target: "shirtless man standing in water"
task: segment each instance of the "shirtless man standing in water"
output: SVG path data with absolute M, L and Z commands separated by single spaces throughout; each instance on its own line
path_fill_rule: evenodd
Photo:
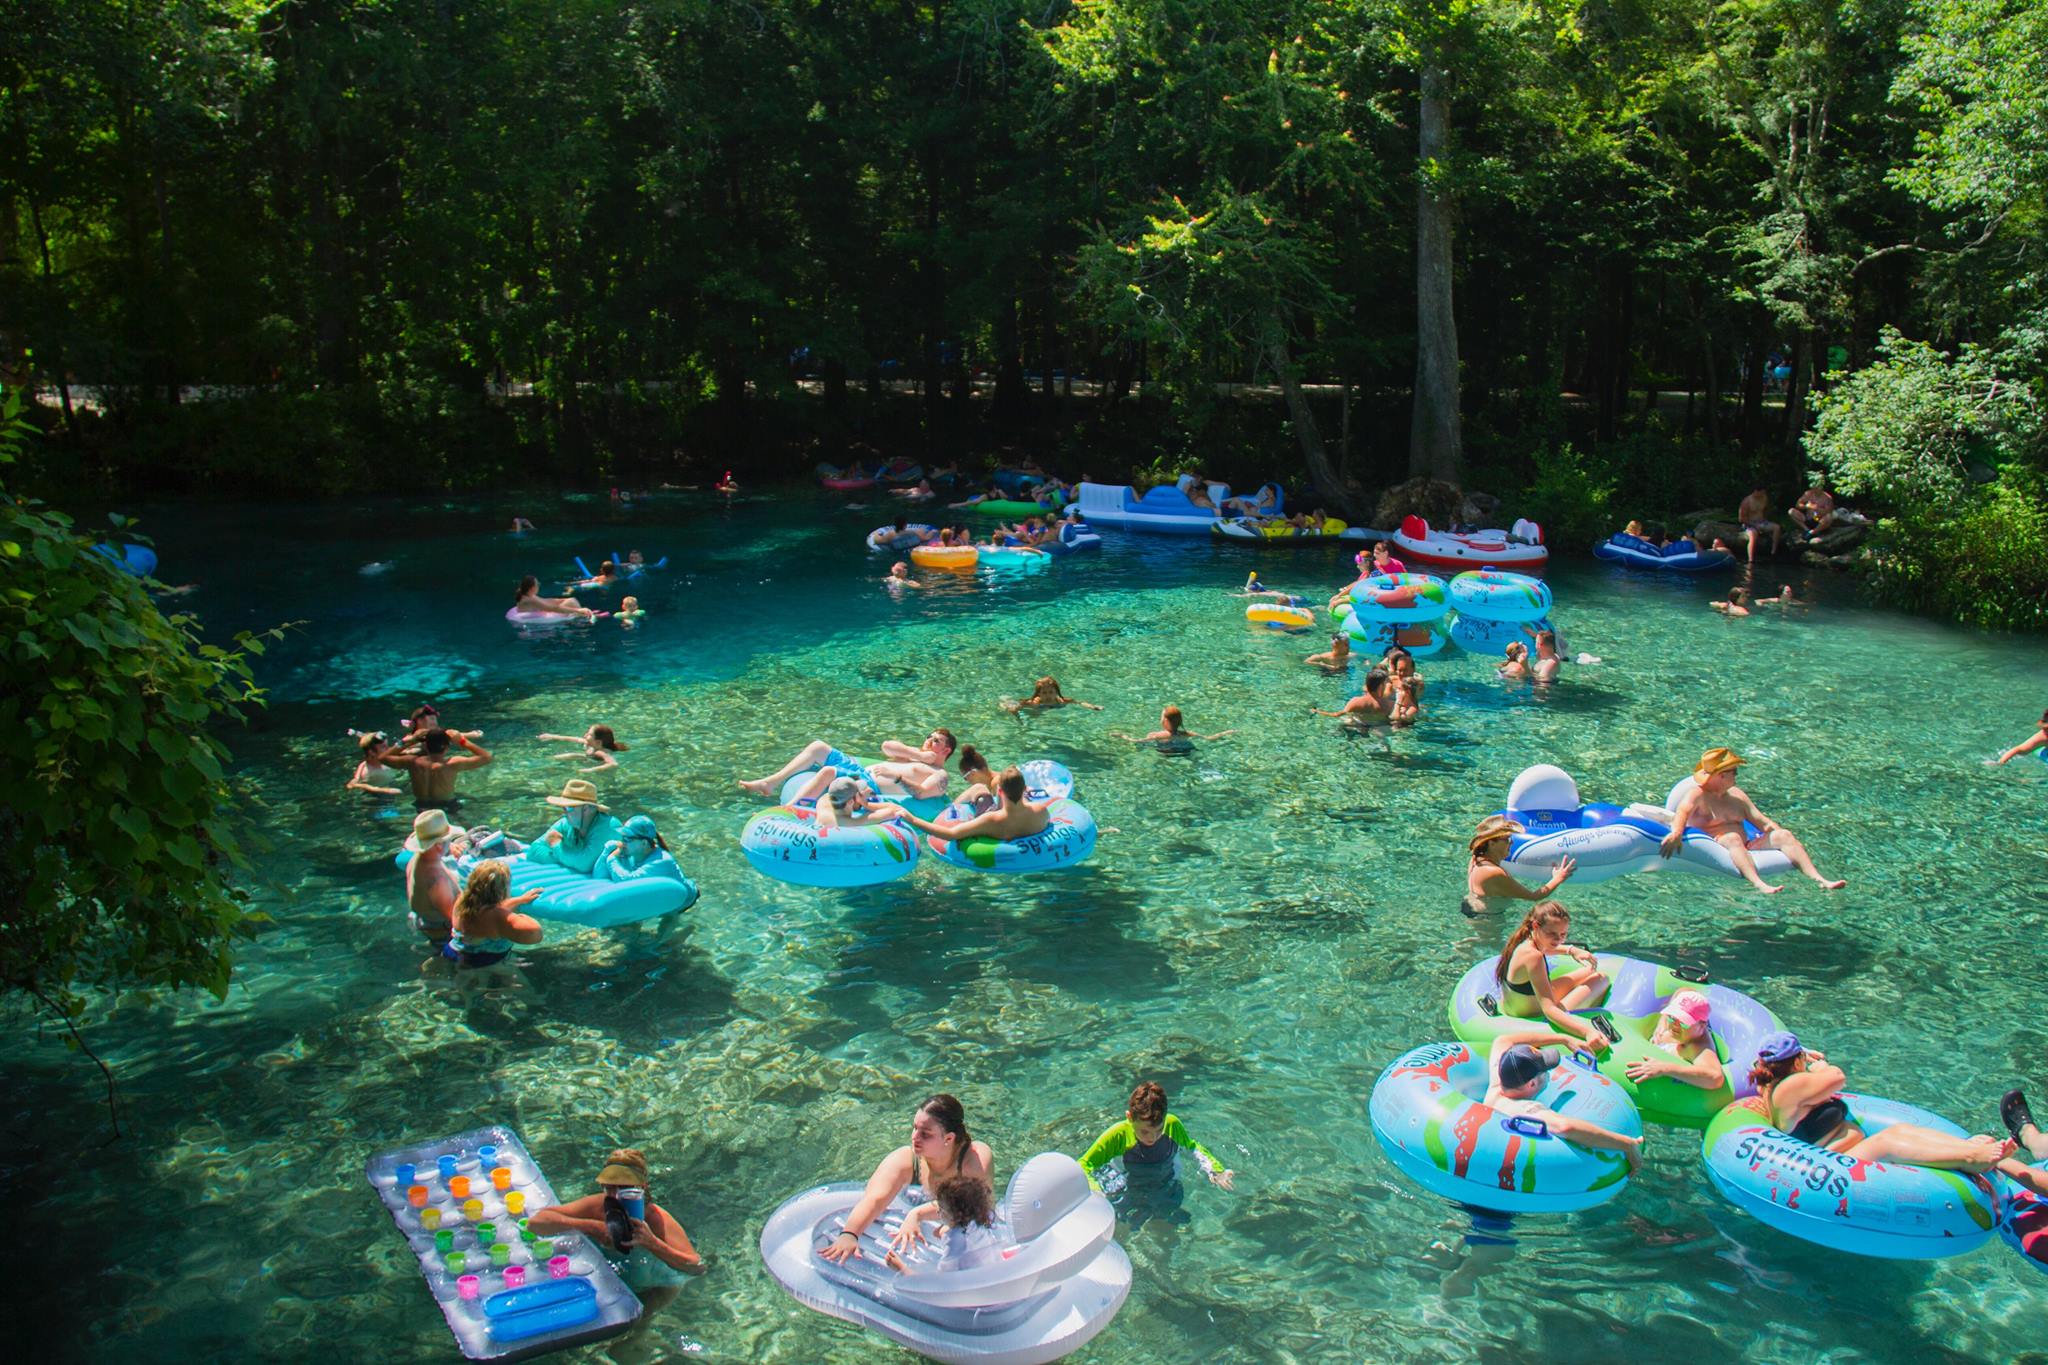
M 424 811 L 449 807 L 454 803 L 456 781 L 460 772 L 485 766 L 492 761 L 492 755 L 461 733 L 437 728 L 426 731 L 420 738 L 421 753 L 388 752 L 383 760 L 388 766 L 405 769 L 409 774 L 417 809 Z M 461 752 L 450 753 L 451 747 Z
M 448 858 L 450 839 L 461 832 L 452 828 L 443 811 L 427 810 L 415 817 L 413 838 L 409 841 L 417 850 L 405 869 L 407 899 L 414 924 L 432 946 L 445 945 L 452 935 L 454 907 L 459 894 L 457 875 Z
M 1734 782 L 1735 769 L 1745 761 L 1725 747 L 1710 749 L 1701 756 L 1693 775 L 1694 789 L 1681 801 L 1674 816 L 1670 833 L 1661 841 L 1660 852 L 1667 859 L 1679 852 L 1687 826 L 1699 828 L 1727 848 L 1738 870 L 1756 888 L 1770 894 L 1783 888 L 1768 884 L 1760 876 L 1749 851 L 1771 849 L 1784 853 L 1804 873 L 1826 889 L 1841 889 L 1847 882 L 1825 878 L 1817 869 L 1801 842 L 1789 831 L 1763 814 Z M 1760 832 L 1755 839 L 1745 839 L 1744 822 L 1755 825 Z

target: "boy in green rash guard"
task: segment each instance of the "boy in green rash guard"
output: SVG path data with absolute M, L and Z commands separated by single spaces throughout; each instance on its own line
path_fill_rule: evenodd
M 1231 1190 L 1234 1173 L 1191 1137 L 1180 1120 L 1169 1112 L 1167 1094 L 1157 1082 L 1141 1082 L 1130 1095 L 1126 1119 L 1105 1131 L 1079 1159 L 1093 1187 L 1100 1191 L 1097 1172 L 1115 1158 L 1122 1157 L 1127 1184 L 1162 1188 L 1172 1184 L 1177 1173 L 1176 1156 L 1184 1149 L 1190 1152 L 1209 1180 L 1223 1190 Z

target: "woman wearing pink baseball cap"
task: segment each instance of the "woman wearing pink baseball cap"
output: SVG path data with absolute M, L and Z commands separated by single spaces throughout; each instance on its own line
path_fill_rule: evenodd
M 1703 993 L 1688 989 L 1675 992 L 1664 1006 L 1650 1040 L 1652 1046 L 1669 1054 L 1674 1060 L 1640 1058 L 1627 1064 L 1628 1079 L 1638 1083 L 1662 1076 L 1705 1090 L 1719 1089 L 1725 1082 L 1724 1068 L 1707 1028 L 1712 1006 Z

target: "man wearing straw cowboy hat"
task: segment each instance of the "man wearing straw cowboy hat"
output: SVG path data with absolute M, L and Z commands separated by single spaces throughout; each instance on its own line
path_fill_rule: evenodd
M 564 813 L 526 852 L 528 862 L 553 863 L 590 876 L 608 843 L 623 840 L 621 824 L 598 799 L 598 791 L 591 782 L 574 778 L 566 783 L 560 795 L 545 798 L 549 804 L 563 809 Z
M 459 891 L 457 875 L 448 858 L 450 842 L 465 832 L 451 824 L 442 810 L 421 811 L 414 820 L 412 834 L 405 842 L 405 847 L 416 855 L 406 863 L 404 873 L 411 924 L 435 947 L 446 945 L 452 933 L 454 907 Z
M 1734 782 L 1736 768 L 1746 761 L 1726 747 L 1715 747 L 1702 754 L 1693 773 L 1693 789 L 1679 802 L 1669 833 L 1661 842 L 1660 851 L 1666 859 L 1679 852 L 1687 826 L 1700 829 L 1727 848 L 1738 870 L 1757 889 L 1772 894 L 1783 888 L 1764 882 L 1749 851 L 1771 849 L 1784 853 L 1801 871 L 1827 889 L 1840 889 L 1846 881 L 1828 879 L 1819 872 L 1801 842 L 1787 829 L 1763 814 Z M 1745 835 L 1745 820 L 1759 831 L 1753 840 Z

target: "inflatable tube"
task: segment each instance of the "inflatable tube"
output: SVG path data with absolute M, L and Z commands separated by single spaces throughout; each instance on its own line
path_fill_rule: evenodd
M 987 569 L 1021 569 L 1044 568 L 1049 562 L 1049 556 L 1033 547 L 986 546 L 978 549 L 979 567 Z
M 1001 873 L 1027 873 L 1061 870 L 1077 865 L 1091 854 L 1097 840 L 1097 825 L 1088 810 L 1070 798 L 1055 799 L 1047 811 L 1050 823 L 1044 831 L 1010 841 L 974 836 L 958 843 L 930 834 L 923 837 L 931 852 L 952 865 L 978 871 Z M 970 807 L 956 802 L 936 817 L 942 821 L 964 821 L 976 815 Z
M 2001 1239 L 2035 1269 L 2048 1273 L 2048 1199 L 2016 1183 L 2001 1173 L 1994 1173 L 1991 1180 L 2000 1193 L 2000 1217 L 1997 1230 Z M 2048 1161 L 2034 1165 L 2035 1170 L 2048 1173 Z
M 994 1256 L 988 1264 L 958 1269 L 935 1269 L 936 1252 L 929 1247 L 909 1254 L 905 1273 L 886 1267 L 890 1238 L 923 1189 L 906 1190 L 861 1233 L 861 1255 L 837 1266 L 820 1255 L 865 1189 L 853 1181 L 820 1186 L 789 1198 L 770 1216 L 760 1236 L 763 1266 L 804 1307 L 868 1328 L 930 1359 L 985 1365 L 1039 1365 L 1070 1355 L 1106 1328 L 1128 1296 L 1132 1273 L 1128 1257 L 1114 1239 L 1117 1214 L 1104 1195 L 1091 1189 L 1077 1161 L 1063 1154 L 1043 1153 L 1025 1162 L 1011 1179 L 993 1230 Z
M 1692 779 L 1682 781 L 1662 808 L 1640 804 L 1623 807 L 1602 803 L 1581 803 L 1575 781 L 1561 768 L 1543 763 L 1524 770 L 1510 787 L 1506 807 L 1496 813 L 1520 823 L 1526 832 L 1512 836 L 1503 868 L 1524 881 L 1546 881 L 1564 856 L 1575 860 L 1574 881 L 1591 883 L 1634 873 L 1673 869 L 1709 875 L 1740 876 L 1728 851 L 1702 830 L 1688 829 L 1676 855 L 1664 859 L 1660 846 L 1669 831 L 1675 804 Z M 1792 867 L 1789 857 L 1775 850 L 1754 850 L 1751 854 L 1761 876 L 1780 875 Z M 1746 825 L 1751 838 L 1757 831 Z
M 1453 577 L 1445 589 L 1449 602 L 1461 615 L 1478 619 L 1512 623 L 1533 622 L 1546 616 L 1554 604 L 1551 589 L 1539 579 L 1523 574 L 1492 570 L 1468 570 Z
M 1240 543 L 1270 546 L 1299 546 L 1337 542 L 1364 542 L 1383 538 L 1382 533 L 1349 526 L 1334 518 L 1327 519 L 1319 531 L 1303 530 L 1284 521 L 1265 522 L 1254 518 L 1234 517 L 1211 523 L 1211 532 L 1215 537 Z
M 909 523 L 903 532 L 895 531 L 893 524 L 876 528 L 867 535 L 865 543 L 870 552 L 893 553 L 913 548 L 937 537 L 939 533 L 938 529 L 927 524 Z
M 122 570 L 138 578 L 146 578 L 154 575 L 158 567 L 158 556 L 151 547 L 130 543 L 117 546 L 109 543 L 100 543 L 93 547 L 94 551 Z
M 1199 507 L 1192 503 L 1180 486 L 1154 486 L 1140 498 L 1132 487 L 1083 482 L 1078 489 L 1081 509 L 1088 522 L 1131 530 L 1207 536 L 1218 516 L 1215 506 Z M 1229 496 L 1228 486 L 1212 483 L 1208 490 L 1210 501 L 1216 505 Z
M 824 488 L 839 491 L 852 491 L 872 488 L 876 486 L 876 480 L 873 476 L 855 471 L 821 478 L 820 482 Z
M 949 804 L 944 797 L 923 798 L 910 796 L 899 783 L 878 781 L 866 770 L 877 760 L 856 760 L 863 770 L 857 772 L 844 772 L 839 775 L 861 778 L 872 800 L 893 802 L 921 818 L 934 818 Z M 819 769 L 813 768 L 793 775 L 784 783 L 777 802 L 785 807 L 793 805 L 798 791 L 815 775 Z
M 1027 473 L 1021 470 L 1006 468 L 998 468 L 990 480 L 998 489 L 1013 493 L 1021 494 L 1042 483 L 1047 482 L 1046 476 Z
M 914 484 L 923 479 L 925 471 L 922 465 L 908 459 L 900 457 L 883 465 L 877 472 L 880 482 L 894 484 Z
M 1053 494 L 1046 503 L 1032 502 L 1004 499 L 986 501 L 956 510 L 977 515 L 991 515 L 1006 518 L 1020 518 L 1032 516 L 1046 517 L 1057 511 L 1064 505 L 1058 494 Z
M 641 922 L 691 908 L 699 898 L 700 890 L 690 878 L 643 877 L 613 882 L 600 871 L 588 874 L 558 864 L 530 862 L 523 853 L 507 856 L 487 851 L 466 855 L 452 864 L 461 882 L 478 863 L 496 858 L 507 863 L 510 896 L 536 890 L 542 894 L 523 909 L 536 919 L 590 929 L 608 929 Z M 394 858 L 401 873 L 414 854 L 410 838 Z
M 1247 622 L 1278 630 L 1298 631 L 1308 629 L 1316 623 L 1313 611 L 1306 607 L 1280 604 L 1275 602 L 1253 602 L 1244 610 Z
M 637 579 L 647 571 L 667 569 L 670 557 L 664 555 L 659 561 L 633 566 L 622 551 L 615 550 L 613 554 L 613 562 L 620 573 L 628 579 Z
M 516 606 L 505 613 L 505 619 L 516 624 L 549 626 L 570 623 L 587 623 L 590 618 L 578 613 L 561 613 L 525 610 Z
M 1529 574 L 1541 574 L 1547 565 L 1548 553 L 1540 542 L 1540 530 L 1533 523 L 1517 522 L 1523 534 L 1519 539 L 1496 529 L 1463 534 L 1433 531 L 1421 517 L 1409 516 L 1389 538 L 1400 559 L 1432 567 L 1458 569 L 1501 568 Z
M 1460 613 L 1450 621 L 1448 632 L 1453 642 L 1466 651 L 1498 662 L 1504 659 L 1505 648 L 1509 643 L 1520 642 L 1531 649 L 1533 662 L 1534 641 L 1529 631 L 1555 629 L 1548 617 L 1526 622 L 1496 621 L 1470 617 Z
M 1594 1207 L 1618 1195 L 1629 1181 L 1625 1156 L 1577 1146 L 1551 1135 L 1541 1118 L 1503 1115 L 1484 1103 L 1488 1078 L 1487 1055 L 1462 1042 L 1439 1042 L 1418 1046 L 1389 1065 L 1372 1088 L 1368 1111 L 1374 1135 L 1394 1167 L 1431 1193 L 1462 1204 L 1504 1213 L 1568 1213 Z M 1629 1136 L 1642 1136 L 1642 1121 L 1624 1092 L 1577 1054 L 1548 1072 L 1533 1100 L 1549 1108 Z
M 530 1240 L 506 1201 L 513 1193 L 529 1211 L 561 1202 L 514 1129 L 495 1125 L 378 1153 L 365 1162 L 365 1178 L 417 1258 L 421 1274 L 466 1358 L 504 1362 L 600 1341 L 624 1334 L 643 1313 L 643 1305 L 600 1251 L 580 1234 Z M 557 1256 L 566 1264 L 566 1276 L 552 1278 L 548 1262 Z M 436 1241 L 439 1233 L 449 1233 L 452 1248 L 444 1254 Z M 502 1266 L 487 1246 L 510 1250 Z M 500 1192 L 492 1174 L 503 1169 L 507 1186 Z M 471 1198 L 479 1205 L 474 1218 L 464 1208 Z
M 1598 1005 L 1573 1012 L 1596 1022 L 1611 1042 L 1596 1068 L 1625 1092 L 1647 1122 L 1701 1130 L 1733 1099 L 1755 1093 L 1746 1072 L 1761 1040 L 1782 1027 L 1775 1015 L 1750 997 L 1707 980 L 1704 973 L 1687 974 L 1659 964 L 1615 954 L 1597 954 L 1596 961 L 1611 985 Z M 1710 1003 L 1709 1036 L 1729 1078 L 1712 1091 L 1663 1076 L 1639 1083 L 1628 1078 L 1627 1065 L 1640 1059 L 1675 1060 L 1672 1054 L 1649 1043 L 1662 1009 L 1676 991 L 1688 989 L 1703 993 Z M 1502 1012 L 1502 990 L 1494 975 L 1497 957 L 1489 957 L 1467 970 L 1452 993 L 1449 1009 L 1452 1030 L 1461 1040 L 1484 1047 L 1506 1032 L 1545 1026 L 1540 1019 L 1515 1018 Z M 1576 960 L 1554 954 L 1549 961 L 1554 975 L 1577 969 Z
M 1738 561 L 1728 551 L 1700 548 L 1691 538 L 1675 540 L 1660 548 L 1651 541 L 1619 532 L 1593 549 L 1594 556 L 1602 560 L 1666 572 L 1697 573 L 1730 566 Z
M 979 559 L 979 552 L 972 546 L 921 545 L 910 549 L 909 556 L 911 561 L 921 567 L 958 572 L 969 572 L 975 567 Z
M 1362 622 L 1368 624 L 1391 623 L 1400 624 L 1432 622 L 1442 618 L 1449 609 L 1444 582 L 1429 574 L 1405 573 L 1376 574 L 1353 584 L 1349 591 L 1353 610 Z
M 897 879 L 914 869 L 919 855 L 916 837 L 898 820 L 852 827 L 819 827 L 815 810 L 777 805 L 750 818 L 740 835 L 741 850 L 756 870 L 775 879 L 797 885 L 834 888 L 874 885 Z
M 1397 643 L 1415 658 L 1426 658 L 1438 654 L 1445 648 L 1449 637 L 1438 627 L 1423 623 L 1399 625 L 1391 623 L 1362 623 L 1355 614 L 1347 612 L 1340 617 L 1339 626 L 1347 636 L 1354 652 L 1362 653 L 1376 660 Z
M 1973 1252 L 1991 1238 L 1995 1222 L 1995 1197 L 1989 1179 L 1950 1171 L 1854 1158 L 1799 1140 L 1772 1125 L 1761 1097 L 1732 1102 L 1707 1125 L 1703 1140 L 1703 1160 L 1711 1183 L 1729 1202 L 1775 1229 L 1836 1250 L 1891 1259 L 1940 1259 Z M 1967 1134 L 1947 1119 L 1909 1104 L 1843 1092 L 1853 1121 L 1868 1134 L 1905 1121 L 1959 1137 Z
M 1076 784 L 1070 769 L 1051 759 L 1036 759 L 1019 765 L 1021 774 L 1027 782 L 1027 799 L 1033 801 L 1055 800 L 1072 797 Z

